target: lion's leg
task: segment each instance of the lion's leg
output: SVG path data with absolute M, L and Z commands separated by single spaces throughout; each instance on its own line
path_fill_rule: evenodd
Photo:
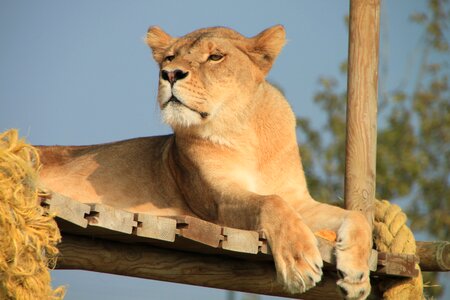
M 280 197 L 275 195 L 263 196 L 248 193 L 247 197 L 242 195 L 231 197 L 223 195 L 217 203 L 218 213 L 218 222 L 227 226 L 236 227 L 244 229 L 261 230 L 265 232 L 274 257 L 278 280 L 284 285 L 287 290 L 293 293 L 302 293 L 312 287 L 321 280 L 323 262 L 317 246 L 317 241 L 313 233 L 291 206 L 290 206 Z
M 319 203 L 317 202 L 310 206 L 302 207 L 299 212 L 304 222 L 314 231 L 325 229 L 336 231 L 337 236 L 336 248 L 337 270 L 340 279 L 336 282 L 347 299 L 365 299 L 370 293 L 369 267 L 368 265 L 370 253 L 372 246 L 372 232 L 369 224 L 363 215 L 359 212 L 346 210 L 335 206 Z

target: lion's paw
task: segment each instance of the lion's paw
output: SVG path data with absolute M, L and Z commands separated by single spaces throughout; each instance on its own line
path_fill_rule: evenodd
M 306 228 L 299 232 L 298 229 L 290 235 L 292 238 L 289 240 L 274 239 L 276 240 L 273 251 L 279 281 L 283 284 L 286 290 L 291 293 L 302 293 L 315 286 L 321 279 L 323 262 L 317 246 L 317 241 L 309 228 Z
M 354 280 L 358 278 L 342 275 L 342 271 L 338 271 L 338 277 L 344 276 L 336 282 L 341 292 L 345 299 L 355 299 L 361 300 L 365 299 L 369 296 L 371 289 L 370 280 L 363 275 L 357 279 L 362 278 L 359 282 Z
M 371 287 L 370 285 L 369 270 L 368 264 L 364 261 L 355 260 L 355 258 L 350 251 L 341 251 L 337 250 L 337 272 L 339 279 L 337 283 L 341 292 L 345 299 L 366 299 L 370 293 Z
M 339 279 L 337 284 L 345 299 L 366 299 L 370 293 L 371 288 L 369 274 L 369 258 L 372 246 L 372 231 L 370 226 L 365 217 L 360 212 L 350 212 L 338 231 L 338 237 L 336 245 L 336 266 Z
M 345 299 L 366 299 L 370 292 L 370 287 L 369 268 L 367 256 L 365 249 L 359 249 L 355 251 L 358 246 L 347 248 L 338 242 L 336 251 L 337 265 L 336 263 L 337 272 L 339 279 L 337 283 L 341 292 Z M 358 255 L 358 253 L 365 253 L 365 255 Z

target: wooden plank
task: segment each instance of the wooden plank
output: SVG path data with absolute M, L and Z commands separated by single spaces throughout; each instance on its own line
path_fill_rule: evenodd
M 174 242 L 177 230 L 177 224 L 176 220 L 169 218 L 162 217 L 153 215 L 140 213 L 137 213 L 134 215 L 134 219 L 137 223 L 137 227 L 133 230 L 133 234 L 140 237 L 149 238 L 170 242 Z
M 122 243 L 76 236 L 64 235 L 62 243 L 57 246 L 60 251 L 60 257 L 57 262 L 56 269 L 77 269 L 165 281 L 253 293 L 293 298 L 312 299 L 342 299 L 337 290 L 335 283 L 337 277 L 334 273 L 326 273 L 318 286 L 302 294 L 293 295 L 286 292 L 276 279 L 276 274 L 273 262 L 261 261 L 250 261 L 224 256 L 209 255 L 169 250 L 148 246 Z M 99 253 L 103 255 L 95 255 Z
M 377 250 L 372 249 L 371 252 L 369 259 L 369 270 L 372 271 L 372 272 L 377 270 L 378 261 L 379 257 L 378 259 L 379 252 L 375 251 Z
M 370 224 L 373 224 L 375 189 L 376 165 L 377 100 L 378 76 L 379 28 L 380 0 L 350 0 L 350 7 L 348 70 L 348 85 L 346 147 L 345 192 L 345 208 L 353 210 L 358 210 L 365 214 Z
M 221 248 L 226 250 L 238 252 L 243 253 L 257 254 L 259 250 L 259 234 L 255 231 L 241 230 L 227 227 L 223 227 L 221 233 L 223 236 L 223 240 L 221 244 Z
M 417 277 L 419 273 L 415 266 L 419 261 L 418 258 L 414 255 L 407 254 L 387 253 L 382 252 L 378 254 L 378 261 L 379 267 L 376 273 L 381 274 L 393 276 L 412 277 Z
M 131 234 L 133 231 L 133 227 L 137 227 L 137 223 L 134 219 L 134 213 L 118 209 L 104 204 L 95 203 L 90 205 L 90 213 L 86 217 L 88 224 L 90 228 L 107 229 L 102 231 L 102 234 L 113 234 L 122 233 Z
M 336 263 L 335 248 L 335 243 L 327 240 L 323 238 L 316 236 L 317 240 L 318 240 L 319 250 L 321 254 L 322 258 L 323 261 L 329 264 L 335 265 Z
M 174 218 L 177 222 L 178 235 L 196 242 L 216 248 L 218 248 L 221 240 L 223 239 L 221 234 L 222 230 L 221 226 L 196 218 L 189 216 L 176 216 L 172 218 Z
M 264 254 L 271 255 L 272 255 L 272 253 L 265 234 L 262 230 L 258 232 L 259 236 L 259 252 Z
M 52 191 L 49 198 L 44 198 L 41 204 L 46 210 L 49 214 L 55 214 L 59 218 L 63 220 L 68 223 L 68 226 L 75 225 L 79 227 L 86 228 L 89 222 L 85 219 L 85 215 L 89 214 L 90 210 L 90 206 L 74 200 L 63 195 L 53 192 Z

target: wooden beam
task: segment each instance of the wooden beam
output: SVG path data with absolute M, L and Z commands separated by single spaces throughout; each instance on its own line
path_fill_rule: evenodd
M 249 261 L 225 256 L 211 255 L 164 249 L 151 246 L 116 242 L 73 235 L 65 234 L 62 241 L 58 246 L 60 253 L 57 263 L 56 269 L 79 269 L 121 275 L 172 282 L 253 293 L 293 298 L 312 299 L 342 299 L 337 290 L 335 282 L 338 276 L 333 272 L 326 272 L 321 282 L 314 288 L 302 294 L 293 295 L 286 292 L 276 280 L 276 273 L 273 261 Z
M 380 0 L 350 0 L 350 7 L 348 70 L 347 127 L 345 185 L 345 205 L 347 209 L 362 211 L 372 225 L 373 222 L 375 190 L 376 164 L 377 99 L 378 77 L 379 22 Z
M 56 269 L 76 269 L 165 281 L 238 291 L 293 298 L 312 299 L 342 299 L 337 291 L 335 283 L 337 278 L 334 266 L 326 263 L 323 279 L 316 287 L 302 294 L 293 295 L 286 292 L 280 284 L 276 282 L 276 274 L 273 261 L 261 260 L 251 260 L 222 255 L 199 253 L 177 249 L 168 249 L 142 244 L 133 244 L 68 234 L 64 234 L 62 242 L 58 246 L 60 253 L 57 263 Z M 415 276 L 406 262 L 404 255 L 381 253 L 378 270 L 374 273 L 379 277 L 388 274 L 395 274 L 410 276 Z M 427 255 L 435 249 L 438 256 L 448 263 L 449 242 L 436 243 L 426 242 L 417 242 L 419 253 L 427 253 Z M 437 260 L 432 258 L 422 260 L 421 265 L 422 270 L 436 270 L 430 262 Z M 413 265 L 417 260 L 411 254 L 408 259 L 412 260 Z M 390 273 L 389 269 L 403 269 L 401 274 L 396 270 Z
M 432 272 L 441 271 L 450 271 L 450 242 L 446 241 L 438 241 L 434 242 L 416 242 L 416 254 L 420 259 L 420 266 L 422 271 L 434 271 Z

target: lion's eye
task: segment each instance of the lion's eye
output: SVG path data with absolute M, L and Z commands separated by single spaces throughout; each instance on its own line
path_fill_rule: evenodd
M 168 62 L 172 61 L 175 57 L 174 55 L 168 55 L 170 56 L 166 56 L 164 59 L 164 61 L 168 61 Z
M 209 56 L 208 59 L 208 60 L 213 61 L 221 61 L 219 60 L 223 59 L 224 55 L 218 54 L 213 54 Z

